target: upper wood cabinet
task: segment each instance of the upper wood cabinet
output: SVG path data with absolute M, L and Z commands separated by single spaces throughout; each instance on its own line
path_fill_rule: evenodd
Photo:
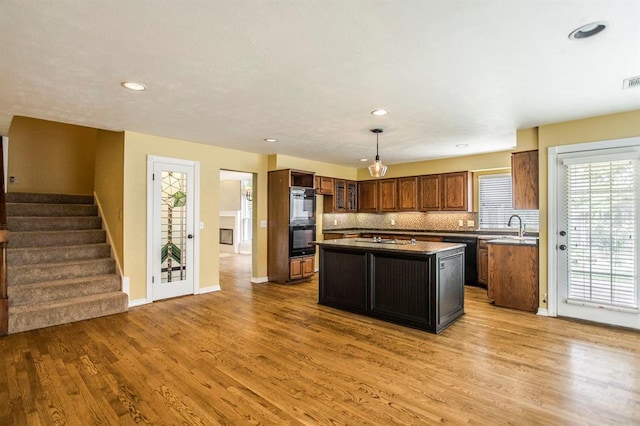
M 337 213 L 341 213 L 346 212 L 346 180 L 342 179 L 334 179 L 333 212 Z
M 385 179 L 378 181 L 378 194 L 379 198 L 378 205 L 378 211 L 383 212 L 393 212 L 397 210 L 398 188 L 398 183 L 397 179 Z
M 362 181 L 358 182 L 358 212 L 378 212 L 378 180 L 369 180 L 367 181 Z
M 357 190 L 358 182 L 341 179 L 331 179 L 333 183 L 333 196 L 325 200 L 323 209 L 324 213 L 340 213 L 357 212 Z
M 528 151 L 512 153 L 511 158 L 512 188 L 512 207 L 515 209 L 539 209 L 538 194 L 538 150 L 533 151 Z
M 427 175 L 418 177 L 418 211 L 437 211 L 441 210 L 441 201 L 442 197 L 441 192 L 441 175 Z
M 315 183 L 316 193 L 322 195 L 333 195 L 334 187 L 334 179 L 329 177 L 319 176 L 315 176 Z
M 443 194 L 441 210 L 446 211 L 469 211 L 472 206 L 472 196 L 471 173 L 467 171 L 442 174 L 442 192 Z
M 346 208 L 347 212 L 358 212 L 358 182 L 354 181 L 346 181 Z
M 418 211 L 418 177 L 404 177 L 397 179 L 398 183 L 398 190 L 397 211 Z

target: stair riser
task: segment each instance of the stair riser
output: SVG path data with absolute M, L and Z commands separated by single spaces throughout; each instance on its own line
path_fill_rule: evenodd
M 128 297 L 125 293 L 120 292 L 116 293 L 110 293 L 98 301 L 75 303 L 68 305 L 42 309 L 34 312 L 29 311 L 21 312 L 19 307 L 9 308 L 9 333 L 11 334 L 56 325 L 125 312 L 128 310 Z
M 63 216 L 97 216 L 98 212 L 96 205 L 74 204 L 43 204 L 21 203 L 7 203 L 7 215 L 12 217 L 31 216 L 36 216 L 40 217 L 47 216 L 54 216 L 58 217 Z
M 12 286 L 32 283 L 52 281 L 94 276 L 98 275 L 115 274 L 115 262 L 111 259 L 100 259 L 95 261 L 78 264 L 72 264 L 32 265 L 9 268 L 7 275 L 8 285 Z
M 63 262 L 104 258 L 110 257 L 110 247 L 106 244 L 97 244 L 95 245 L 90 245 L 63 247 L 30 248 L 10 249 L 7 252 L 7 262 L 10 267 L 31 264 L 59 263 Z
M 106 240 L 106 232 L 103 230 L 85 230 L 83 231 L 72 231 L 68 232 L 62 231 L 22 232 L 15 232 L 10 234 L 8 248 L 31 247 L 44 247 L 104 243 Z
M 92 216 L 83 216 L 79 217 L 16 217 L 8 218 L 8 229 L 13 232 L 22 231 L 45 231 L 68 230 L 76 230 L 101 229 L 102 225 L 102 221 L 100 217 Z
M 90 195 L 78 195 L 56 194 L 32 193 L 25 193 L 9 192 L 7 195 L 7 202 L 12 203 L 29 203 L 52 204 L 94 204 L 94 197 Z
M 45 283 L 38 285 L 29 285 L 9 286 L 8 293 L 10 306 L 16 306 L 37 303 L 48 302 L 65 299 L 68 299 L 70 295 L 77 297 L 95 294 L 113 292 L 120 290 L 120 281 L 118 277 L 114 275 L 92 281 L 88 280 L 67 282 Z

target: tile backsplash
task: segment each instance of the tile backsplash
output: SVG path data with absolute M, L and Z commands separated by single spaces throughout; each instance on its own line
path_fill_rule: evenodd
M 474 230 L 478 228 L 478 213 L 460 213 L 440 212 L 418 213 L 383 213 L 379 214 L 373 213 L 326 213 L 322 215 L 322 224 L 324 232 L 334 229 L 384 229 L 440 231 Z

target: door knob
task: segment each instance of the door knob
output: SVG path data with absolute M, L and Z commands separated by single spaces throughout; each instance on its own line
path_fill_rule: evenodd
M 559 248 L 561 251 L 565 251 L 567 248 L 567 246 L 563 244 L 559 246 Z
M 192 234 L 188 234 L 187 237 L 188 239 L 192 239 L 193 237 L 193 235 Z

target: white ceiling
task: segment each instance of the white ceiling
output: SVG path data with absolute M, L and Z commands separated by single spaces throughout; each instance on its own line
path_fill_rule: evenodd
M 0 133 L 6 134 L 13 116 L 20 115 L 112 130 L 127 130 L 261 153 L 276 153 L 362 168 L 359 158 L 375 156 L 375 136 L 369 130 L 380 126 L 380 156 L 388 164 L 511 149 L 515 144 L 516 129 L 640 108 L 640 88 L 622 90 L 622 79 L 640 75 L 640 1 L 636 0 L 387 0 L 213 0 L 205 1 L 163 0 L 0 0 Z M 572 41 L 567 35 L 579 26 L 596 21 L 608 21 L 609 27 L 595 38 Z M 150 88 L 144 92 L 129 92 L 119 85 L 124 80 L 140 81 Z M 374 117 L 369 113 L 379 107 L 391 111 L 386 117 Z M 267 137 L 278 138 L 277 144 L 262 141 Z

